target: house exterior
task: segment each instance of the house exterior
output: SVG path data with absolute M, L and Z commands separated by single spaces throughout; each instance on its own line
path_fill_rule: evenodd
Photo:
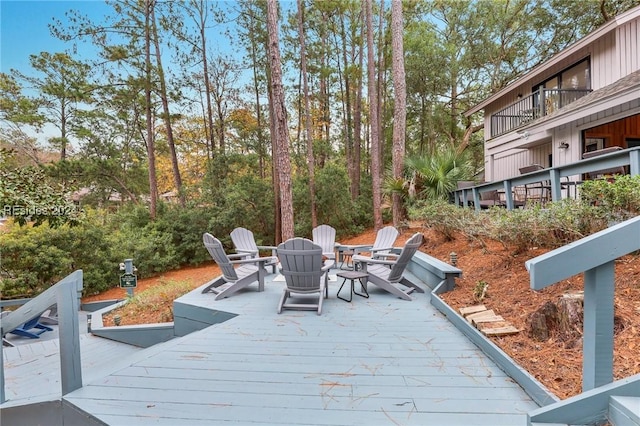
M 464 113 L 468 117 L 479 112 L 484 111 L 484 133 L 485 181 L 490 182 L 520 175 L 520 168 L 536 164 L 546 167 L 559 166 L 581 160 L 584 153 L 615 146 L 626 148 L 640 146 L 640 6 L 623 13 Z

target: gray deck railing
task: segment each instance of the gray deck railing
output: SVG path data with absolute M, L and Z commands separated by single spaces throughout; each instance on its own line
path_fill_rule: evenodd
M 542 88 L 536 91 L 501 110 L 491 115 L 491 136 L 492 138 L 524 126 L 537 118 L 545 116 L 565 106 L 590 93 L 592 90 L 576 89 L 546 89 Z
M 59 337 L 62 396 L 82 387 L 82 379 L 79 337 L 79 296 L 83 288 L 83 275 L 82 270 L 77 270 L 26 303 L 1 320 L 0 331 L 2 336 L 20 326 L 46 310 L 53 305 L 57 305 L 58 311 L 58 329 Z M 0 350 L 0 403 L 4 403 L 6 399 L 5 393 L 4 366 L 3 352 Z
M 549 182 L 552 200 L 557 201 L 563 198 L 562 191 L 569 191 L 582 181 L 569 178 L 591 172 L 618 167 L 629 166 L 629 174 L 634 175 L 640 174 L 640 147 L 634 147 L 582 160 L 572 163 L 548 168 L 502 180 L 454 190 L 454 200 L 456 204 L 468 206 L 469 197 L 478 211 L 481 207 L 481 193 L 498 190 L 504 197 L 504 204 L 509 211 L 514 208 L 513 188 L 523 185 L 542 182 Z
M 575 275 L 584 273 L 583 371 L 583 391 L 587 391 L 606 384 L 613 382 L 614 304 L 614 266 L 616 259 L 640 249 L 640 216 L 638 216 L 525 262 L 526 267 L 530 274 L 530 285 L 532 289 L 539 290 Z

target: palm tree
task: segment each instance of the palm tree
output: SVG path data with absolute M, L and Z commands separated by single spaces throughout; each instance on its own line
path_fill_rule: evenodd
M 433 154 L 429 156 L 414 156 L 405 158 L 405 165 L 408 177 L 407 182 L 403 183 L 409 197 L 410 198 L 417 196 L 421 198 L 436 199 L 448 199 L 450 193 L 457 189 L 457 181 L 469 179 L 472 176 L 473 170 L 471 163 L 466 157 L 464 153 L 457 153 L 455 149 L 448 149 Z

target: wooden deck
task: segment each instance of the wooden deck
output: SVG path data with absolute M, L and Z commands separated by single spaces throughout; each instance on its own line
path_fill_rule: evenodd
M 179 300 L 199 307 L 239 314 L 228 321 L 132 354 L 125 366 L 67 395 L 65 400 L 110 425 L 211 425 L 215 424 L 288 425 L 526 425 L 526 413 L 538 407 L 516 384 L 429 304 L 429 294 L 414 294 L 415 301 L 402 301 L 369 285 L 370 299 L 355 296 L 351 304 L 335 297 L 342 280 L 330 282 L 330 298 L 325 302 L 321 317 L 312 311 L 285 311 L 278 316 L 276 309 L 284 283 L 273 280 L 276 275 L 269 275 L 264 292 L 256 292 L 257 285 L 227 299 L 215 302 L 213 294 L 190 293 Z
M 42 339 L 32 340 L 24 338 L 19 343 L 16 338 L 10 340 L 18 346 L 3 348 L 3 352 L 5 367 L 5 388 L 7 400 L 1 407 L 4 408 L 51 400 L 60 399 L 61 393 L 60 357 L 59 340 L 50 336 L 55 332 L 48 332 L 42 335 Z M 88 383 L 100 378 L 118 368 L 119 363 L 142 349 L 126 344 L 112 341 L 86 334 L 80 334 L 80 340 L 83 383 Z

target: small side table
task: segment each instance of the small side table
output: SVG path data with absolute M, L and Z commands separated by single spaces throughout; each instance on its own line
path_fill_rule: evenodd
M 339 290 L 338 289 L 337 297 L 345 301 L 350 302 L 352 301 L 353 295 L 354 293 L 359 296 L 369 298 L 369 295 L 365 286 L 362 282 L 362 279 L 368 277 L 368 273 L 357 271 L 342 271 L 337 273 L 337 277 L 341 277 L 344 279 L 342 284 Z M 340 293 L 345 284 L 347 280 L 350 280 L 350 295 L 349 299 L 340 296 Z M 355 280 L 359 280 L 364 294 L 356 292 L 354 286 Z

